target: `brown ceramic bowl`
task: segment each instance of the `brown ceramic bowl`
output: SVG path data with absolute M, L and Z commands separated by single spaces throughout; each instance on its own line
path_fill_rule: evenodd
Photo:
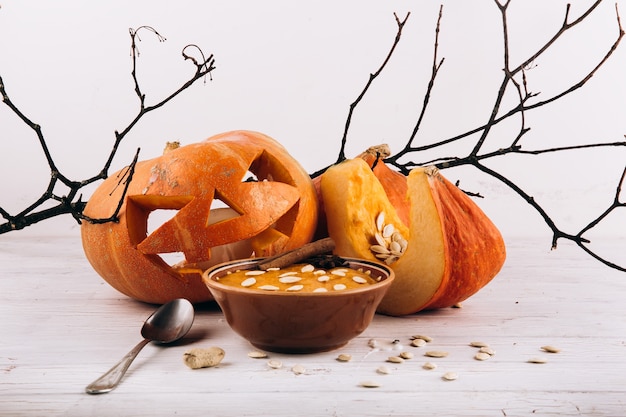
M 348 266 L 353 269 L 370 270 L 373 277 L 382 276 L 381 280 L 377 283 L 353 289 L 321 293 L 306 292 L 302 293 L 280 291 L 266 291 L 222 284 L 217 280 L 231 271 L 253 269 L 260 258 L 228 262 L 217 265 L 204 272 L 203 279 L 225 316 L 232 329 L 259 349 L 276 352 L 293 353 L 309 353 L 333 350 L 342 346 L 365 330 L 371 322 L 378 306 L 394 278 L 393 271 L 385 265 L 365 260 L 347 258 Z

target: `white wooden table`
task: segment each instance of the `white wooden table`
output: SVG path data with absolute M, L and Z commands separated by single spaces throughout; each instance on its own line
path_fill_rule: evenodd
M 112 366 L 140 340 L 139 328 L 156 306 L 135 302 L 116 292 L 94 272 L 83 256 L 79 236 L 37 238 L 16 233 L 0 236 L 0 415 L 5 416 L 383 416 L 462 416 L 626 416 L 626 274 L 604 267 L 565 241 L 556 251 L 550 251 L 548 239 L 508 239 L 509 257 L 499 277 L 460 307 L 399 318 L 376 316 L 371 326 L 360 336 L 338 351 L 308 355 L 269 354 L 283 363 L 282 369 L 269 369 L 266 359 L 250 359 L 247 355 L 253 348 L 230 329 L 215 304 L 199 306 L 190 335 L 178 345 L 164 348 L 150 343 L 139 355 L 119 387 L 110 393 L 94 396 L 84 393 L 84 387 Z M 219 367 L 191 370 L 182 363 L 182 355 L 190 347 L 221 346 L 227 355 Z M 398 352 L 372 351 L 367 342 L 372 338 L 383 345 L 397 338 L 415 357 L 400 364 L 387 363 L 385 358 Z M 486 341 L 497 353 L 490 359 L 482 362 L 473 359 L 476 349 L 467 345 L 473 341 Z M 409 347 L 411 334 L 429 334 L 434 340 L 425 348 Z M 425 349 L 449 351 L 449 356 L 442 359 L 424 358 Z M 539 350 L 544 344 L 562 348 L 561 353 L 551 354 Z M 339 352 L 352 354 L 352 362 L 342 363 L 335 360 Z M 380 388 L 364 388 L 358 385 L 367 379 L 379 382 Z M 442 375 L 449 371 L 458 373 L 458 380 L 444 382 Z M 297 376 L 290 369 L 297 363 L 307 368 L 305 373 Z M 439 365 L 435 370 L 426 370 L 421 366 L 428 360 Z M 383 364 L 392 371 L 387 375 L 376 374 L 376 369 Z M 533 356 L 546 358 L 546 364 L 527 363 Z

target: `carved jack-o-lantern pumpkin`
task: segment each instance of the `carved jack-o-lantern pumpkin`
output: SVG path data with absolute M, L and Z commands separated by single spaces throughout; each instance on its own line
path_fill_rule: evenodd
M 317 223 L 317 200 L 311 179 L 300 165 L 278 142 L 260 133 L 245 131 L 235 131 L 218 135 L 201 142 L 166 151 L 161 157 L 138 163 L 119 214 L 119 221 L 100 224 L 83 222 L 81 229 L 84 250 L 87 258 L 96 271 L 117 290 L 131 297 L 145 302 L 162 303 L 180 297 L 199 302 L 213 299 L 201 278 L 202 271 L 214 263 L 253 256 L 268 256 L 298 247 L 310 241 Z M 113 213 L 123 193 L 126 170 L 121 170 L 104 181 L 92 195 L 83 213 L 92 218 L 106 218 Z M 166 209 L 172 216 L 153 230 L 149 228 L 149 216 Z M 176 253 L 184 259 L 171 266 L 166 260 L 169 253 Z

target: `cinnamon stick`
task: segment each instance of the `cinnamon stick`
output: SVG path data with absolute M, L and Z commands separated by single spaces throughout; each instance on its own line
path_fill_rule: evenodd
M 257 265 L 258 268 L 262 270 L 266 270 L 270 268 L 283 268 L 313 256 L 325 254 L 333 251 L 335 247 L 335 242 L 330 238 L 325 238 L 303 245 L 302 247 L 277 255 L 263 259 Z

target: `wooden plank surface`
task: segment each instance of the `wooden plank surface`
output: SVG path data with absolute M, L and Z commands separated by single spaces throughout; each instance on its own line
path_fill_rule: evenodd
M 546 239 L 508 239 L 508 263 L 494 281 L 460 307 L 396 318 L 378 315 L 364 333 L 337 351 L 308 355 L 269 354 L 283 363 L 282 369 L 269 369 L 266 359 L 250 359 L 246 354 L 254 348 L 230 329 L 215 304 L 198 305 L 194 325 L 188 337 L 173 347 L 147 346 L 137 358 L 119 387 L 109 394 L 89 396 L 83 388 L 113 365 L 141 339 L 139 331 L 143 321 L 156 307 L 133 301 L 115 291 L 92 270 L 82 253 L 78 236 L 38 237 L 16 234 L 0 237 L 0 416 L 294 416 L 419 416 L 622 416 L 626 415 L 626 274 L 604 267 L 567 242 L 552 252 Z M 182 364 L 182 354 L 191 347 L 221 346 L 227 355 L 218 368 L 191 370 Z M 497 353 L 486 362 L 472 359 L 477 349 L 467 345 L 474 340 L 488 343 Z M 426 348 L 410 347 L 410 336 L 423 333 L 434 339 Z M 386 363 L 387 356 L 409 351 L 415 356 L 401 364 Z M 624 239 L 614 239 L 606 244 L 608 253 L 624 253 Z M 427 349 L 449 351 L 447 358 L 431 359 L 422 356 Z M 553 355 L 539 350 L 542 345 L 555 345 L 563 350 Z M 343 364 L 335 359 L 340 352 L 352 355 L 352 361 Z M 459 374 L 455 382 L 441 379 L 445 371 Z M 364 381 L 377 381 L 380 388 L 363 388 L 359 384 Z M 290 369 L 300 363 L 307 371 L 298 376 Z M 527 363 L 533 356 L 546 358 L 546 364 Z M 438 364 L 436 370 L 426 370 L 421 366 L 427 361 Z M 387 375 L 377 374 L 376 369 L 384 364 L 391 372 Z M 377 351 L 367 343 L 374 338 L 380 347 Z

